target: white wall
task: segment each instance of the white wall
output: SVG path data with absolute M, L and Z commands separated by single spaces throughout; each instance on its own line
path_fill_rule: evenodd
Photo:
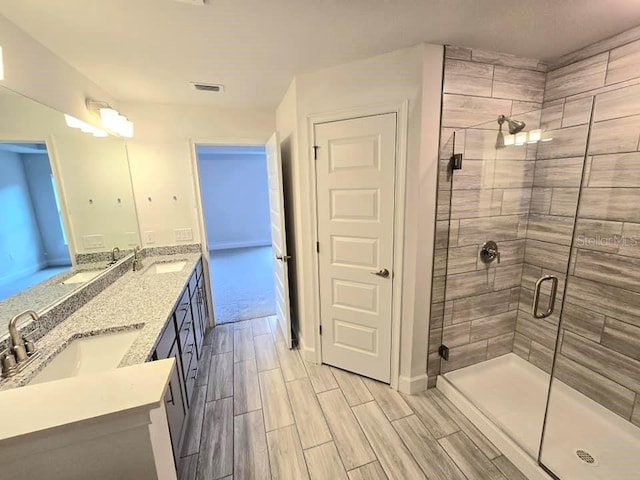
M 195 172 L 192 168 L 192 144 L 247 145 L 263 145 L 275 129 L 274 112 L 266 110 L 218 109 L 195 106 L 180 106 L 131 103 L 122 105 L 122 110 L 136 125 L 135 138 L 127 143 L 134 190 L 143 245 L 148 246 L 173 245 L 202 242 L 199 231 L 200 219 L 196 196 Z M 176 230 L 186 230 L 191 232 L 191 238 L 182 240 L 176 238 Z
M 3 49 L 4 65 L 4 79 L 0 84 L 12 90 L 58 110 L 94 124 L 98 124 L 98 119 L 89 114 L 85 106 L 85 98 L 90 97 L 114 104 L 113 100 L 108 93 L 20 29 L 0 14 L 0 45 Z
M 109 251 L 116 247 L 122 250 L 130 249 L 139 244 L 138 237 L 138 226 L 132 189 L 130 179 L 126 147 L 122 139 L 112 137 L 96 138 L 89 135 L 80 135 L 70 129 L 68 133 L 55 135 L 52 140 L 60 172 L 61 183 L 65 196 L 70 228 L 69 236 L 73 236 L 73 243 L 76 253 L 88 253 Z
M 44 252 L 23 166 L 22 160 L 19 154 L 0 150 L 0 204 L 3 212 L 0 224 L 0 283 L 5 283 L 37 271 L 45 265 Z
M 203 206 L 209 249 L 237 248 L 267 245 L 271 244 L 269 213 L 269 202 L 266 158 L 264 154 L 208 154 L 198 153 L 198 160 Z
M 426 354 L 435 207 L 443 47 L 432 45 L 420 45 L 414 47 L 296 77 L 296 81 L 277 110 L 278 128 L 282 128 L 281 137 L 294 134 L 298 141 L 297 157 L 294 161 L 294 220 L 296 232 L 298 305 L 300 339 L 306 358 L 318 360 L 317 309 L 316 298 L 317 284 L 315 270 L 315 233 L 313 205 L 310 194 L 313 190 L 311 167 L 311 146 L 308 129 L 310 116 L 331 113 L 348 118 L 349 110 L 378 105 L 399 105 L 408 100 L 407 171 L 405 225 L 404 242 L 401 343 L 400 387 L 406 391 L 426 388 Z M 297 118 L 297 127 L 292 127 L 291 118 L 295 114 Z M 296 99 L 296 109 L 291 108 L 292 96 Z

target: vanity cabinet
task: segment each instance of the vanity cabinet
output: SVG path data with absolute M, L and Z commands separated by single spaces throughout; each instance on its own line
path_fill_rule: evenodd
M 202 262 L 200 260 L 191 275 L 174 308 L 158 341 L 152 358 L 155 360 L 174 357 L 176 361 L 176 367 L 170 380 L 165 399 L 165 405 L 174 456 L 177 464 L 180 454 L 180 443 L 186 416 L 192 401 L 198 371 L 199 361 L 202 356 L 205 330 L 208 324 L 208 317 L 206 305 L 205 285 L 203 274 Z

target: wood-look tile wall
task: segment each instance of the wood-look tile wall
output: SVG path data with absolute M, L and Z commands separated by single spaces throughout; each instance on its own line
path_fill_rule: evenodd
M 549 372 L 560 320 L 560 306 L 564 305 L 560 347 L 556 371 L 557 377 L 612 411 L 640 426 L 640 207 L 640 39 L 640 28 L 603 43 L 568 56 L 547 73 L 538 61 L 455 47 L 446 48 L 437 233 L 428 371 L 429 378 L 512 351 Z M 537 147 L 495 150 L 497 116 L 502 113 L 525 119 L 529 129 L 538 124 L 553 141 L 539 143 Z M 544 320 L 532 320 L 531 309 L 535 280 L 548 273 L 560 277 L 555 314 Z M 479 246 L 491 238 L 499 243 L 502 254 L 501 264 L 487 267 L 479 261 Z M 451 176 L 446 165 L 454 150 L 452 134 L 456 131 L 455 152 L 464 154 L 464 168 Z M 437 351 L 441 341 L 451 347 L 450 360 L 441 366 Z M 527 112 L 539 107 L 544 96 L 541 114 Z M 571 251 L 575 217 L 574 247 Z M 576 215 L 581 184 L 580 207 Z M 563 304 L 565 280 L 568 286 Z M 541 305 L 549 299 L 543 293 Z M 565 278 L 569 262 L 569 279 Z
M 552 123 L 551 128 L 575 129 L 568 135 L 576 137 L 576 145 L 580 142 L 589 121 L 588 106 L 594 101 L 592 126 L 586 161 L 564 308 L 560 348 L 555 371 L 558 378 L 622 417 L 640 426 L 640 134 L 640 40 L 630 41 L 626 38 L 624 45 L 608 44 L 608 50 L 574 62 L 549 72 L 545 94 L 544 118 Z M 521 332 L 521 318 L 519 313 L 516 337 L 517 352 L 523 355 L 529 350 L 529 360 L 543 366 L 551 365 L 551 346 L 541 334 L 537 341 Z M 575 204 L 575 182 L 579 177 L 578 162 L 563 162 L 563 185 L 553 184 L 552 204 L 557 190 L 563 188 L 554 216 Z M 557 161 L 555 152 L 549 150 L 539 163 Z M 570 248 L 556 237 L 553 243 L 560 249 Z M 530 258 L 527 244 L 525 263 Z M 567 149 L 566 156 L 571 158 L 574 154 Z M 541 204 L 553 208 L 545 199 Z
M 441 142 L 441 158 L 436 233 L 435 268 L 432 297 L 428 373 L 431 383 L 441 369 L 438 350 L 441 341 L 450 347 L 450 360 L 442 364 L 442 371 L 447 372 L 512 351 L 519 301 L 519 293 L 525 257 L 526 228 L 532 191 L 535 179 L 535 145 L 496 149 L 498 115 L 513 116 L 526 121 L 529 129 L 538 127 L 544 92 L 546 66 L 537 60 L 457 47 L 446 47 Z M 479 257 L 480 246 L 489 239 L 500 243 L 501 263 L 483 264 Z M 454 153 L 454 131 L 455 136 L 455 153 L 463 153 L 463 168 L 452 175 L 448 168 L 449 157 Z M 560 198 L 555 208 L 562 208 L 563 204 Z

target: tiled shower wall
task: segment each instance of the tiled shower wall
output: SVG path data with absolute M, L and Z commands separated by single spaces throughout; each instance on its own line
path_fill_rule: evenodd
M 442 364 L 442 373 L 512 351 L 549 372 L 558 324 L 567 263 L 571 259 L 556 374 L 558 378 L 627 419 L 640 426 L 640 27 L 557 60 L 545 78 L 544 67 L 535 61 L 461 48 L 446 49 L 440 186 L 428 373 L 430 381 L 441 371 L 437 351 L 442 337 L 451 349 L 451 360 Z M 554 141 L 523 150 L 495 149 L 496 115 L 508 112 L 527 121 L 527 130 L 537 124 L 536 114 L 521 115 L 538 105 L 540 85 L 544 85 L 544 106 L 539 124 Z M 555 314 L 547 320 L 533 320 L 530 312 L 535 280 L 548 272 L 561 278 Z M 497 240 L 503 253 L 501 266 L 478 263 L 478 247 L 487 239 Z M 463 169 L 450 178 L 446 166 L 453 149 L 452 132 L 457 129 L 455 151 L 464 155 Z M 569 256 L 581 182 L 582 190 L 573 250 Z M 584 158 L 592 111 L 593 118 L 587 162 Z M 498 84 L 506 80 L 514 84 L 506 88 Z M 468 128 L 485 121 L 486 128 Z
M 572 158 L 571 144 L 578 145 L 586 135 L 586 126 L 569 126 L 588 123 L 589 106 L 594 100 L 593 120 L 578 212 L 575 240 L 564 307 L 560 349 L 555 373 L 558 378 L 623 417 L 640 426 L 640 95 L 640 27 L 559 60 L 549 73 L 546 86 L 544 119 L 554 128 L 562 125 L 567 151 L 563 160 L 542 160 L 550 157 L 558 158 L 557 152 L 539 153 L 540 163 L 558 171 L 556 178 L 563 178 L 558 197 L 563 201 L 555 208 L 560 212 L 569 212 L 577 198 L 575 188 L 580 162 Z M 550 366 L 552 345 L 546 325 L 530 342 L 516 334 L 516 352 L 524 356 L 529 346 L 529 358 L 538 357 L 540 366 Z M 546 188 L 539 192 L 536 208 L 553 210 L 557 184 L 545 185 L 553 190 L 549 205 Z M 567 232 L 557 230 L 558 248 L 567 249 Z M 537 341 L 543 346 L 535 353 Z M 518 332 L 522 329 L 519 315 Z
M 443 335 L 450 352 L 450 361 L 442 363 L 442 372 L 450 371 L 512 351 L 518 309 L 519 289 L 523 270 L 526 224 L 534 176 L 535 146 L 496 150 L 497 120 L 499 115 L 515 116 L 526 121 L 529 128 L 537 128 L 544 91 L 546 66 L 536 60 L 489 52 L 455 47 L 446 47 L 441 142 L 441 155 L 432 313 L 430 327 L 428 375 L 431 383 L 439 372 L 440 364 L 437 350 Z M 500 243 L 501 263 L 485 264 L 479 261 L 479 247 L 489 239 Z M 464 154 L 463 168 L 451 176 L 447 166 L 454 147 L 451 135 L 457 130 L 454 152 Z

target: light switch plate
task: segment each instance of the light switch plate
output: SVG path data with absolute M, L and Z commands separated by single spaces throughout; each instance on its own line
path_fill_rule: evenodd
M 193 239 L 193 232 L 191 228 L 182 228 L 178 229 L 174 229 L 175 240 L 178 241 L 192 241 Z
M 84 248 L 91 249 L 101 248 L 105 248 L 104 235 L 100 234 L 94 235 L 85 235 L 82 237 L 83 243 Z
M 144 234 L 144 243 L 147 244 L 154 244 L 155 242 L 155 235 L 154 231 L 145 231 Z

